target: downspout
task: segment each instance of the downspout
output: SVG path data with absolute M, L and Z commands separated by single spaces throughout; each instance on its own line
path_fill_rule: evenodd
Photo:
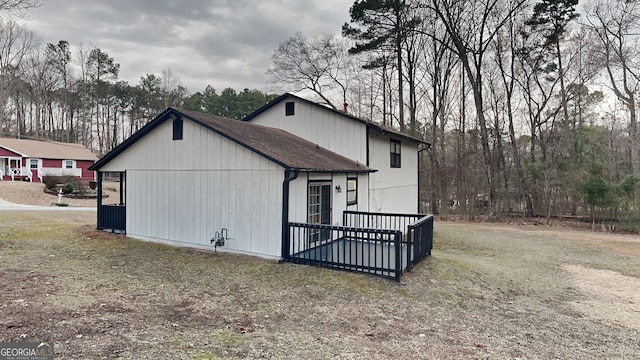
M 126 192 L 127 170 L 122 171 L 124 172 L 120 172 L 120 206 L 124 206 L 124 210 L 123 229 L 125 235 L 127 231 L 126 216 L 127 218 L 126 201 Z
M 290 244 L 289 243 L 290 239 L 289 234 L 289 198 L 290 182 L 294 180 L 298 177 L 298 170 L 291 170 L 287 169 L 284 173 L 283 187 L 282 220 L 281 218 L 282 228 L 282 240 L 281 257 L 280 262 L 286 261 L 289 257 Z
M 426 213 L 426 212 L 422 210 L 420 206 L 421 180 L 421 165 L 422 161 L 421 160 L 421 156 L 422 152 L 430 149 L 430 147 L 428 143 L 427 144 L 427 145 L 421 149 L 418 149 L 418 167 L 417 165 L 418 173 L 418 202 L 417 207 L 418 213 Z
M 100 170 L 96 171 L 97 179 L 97 229 L 102 231 L 101 222 L 103 214 L 102 207 L 103 185 L 103 174 Z
M 366 166 L 369 167 L 370 165 L 370 131 L 370 127 L 366 125 Z M 371 196 L 371 174 L 369 173 L 367 177 L 367 207 L 366 211 L 369 212 L 371 211 L 371 205 L 372 201 Z
M 120 189 L 119 196 L 119 204 L 120 206 L 124 205 L 124 181 L 126 181 L 124 176 L 125 172 L 120 172 L 119 175 L 119 185 Z
M 366 130 L 366 166 L 369 167 L 370 165 L 370 148 L 369 141 L 370 129 L 367 125 Z

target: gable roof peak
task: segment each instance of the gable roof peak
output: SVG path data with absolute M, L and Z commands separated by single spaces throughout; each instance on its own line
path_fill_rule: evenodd
M 346 111 L 348 105 L 345 101 L 345 111 L 337 110 L 322 104 L 314 102 L 291 93 L 286 92 L 278 97 L 242 119 L 242 121 L 249 122 L 276 105 L 287 99 L 292 98 L 306 104 L 323 109 L 348 119 L 365 124 L 369 128 L 381 133 L 389 133 L 418 143 L 429 144 L 421 138 L 406 134 L 392 128 L 380 125 L 369 119 L 365 119 L 354 116 Z

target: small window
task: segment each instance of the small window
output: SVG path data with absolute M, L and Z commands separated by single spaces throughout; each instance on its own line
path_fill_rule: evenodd
M 353 205 L 357 204 L 357 178 L 348 178 L 347 181 L 347 205 Z
M 183 138 L 183 120 L 180 118 L 178 118 L 173 120 L 173 140 L 182 140 Z
M 37 159 L 30 159 L 30 168 L 33 169 L 38 169 L 39 165 L 39 160 Z
M 293 116 L 295 113 L 295 103 L 293 102 L 287 102 L 285 105 L 285 115 L 288 116 Z
M 390 142 L 390 166 L 393 168 L 400 168 L 401 166 L 401 143 L 400 141 L 391 139 Z
M 75 168 L 74 160 L 65 160 L 64 167 L 68 169 L 72 169 Z

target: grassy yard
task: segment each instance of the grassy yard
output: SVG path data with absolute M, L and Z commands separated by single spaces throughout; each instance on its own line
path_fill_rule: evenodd
M 94 212 L 0 212 L 0 342 L 50 340 L 55 343 L 56 359 L 122 358 L 127 359 L 237 359 L 241 358 L 324 359 L 635 359 L 640 356 L 640 236 L 614 235 L 545 228 L 437 222 L 433 255 L 403 277 L 404 285 L 370 276 L 268 261 L 251 257 L 190 250 L 142 242 L 93 230 Z

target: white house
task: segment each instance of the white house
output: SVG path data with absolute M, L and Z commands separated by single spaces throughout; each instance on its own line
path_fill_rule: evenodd
M 341 225 L 342 212 L 347 209 L 355 210 L 368 208 L 367 190 L 371 168 L 282 130 L 181 109 L 169 108 L 91 167 L 98 172 L 99 192 L 102 187 L 102 176 L 105 172 L 127 174 L 121 177 L 125 195 L 117 205 L 103 205 L 99 196 L 98 227 L 125 231 L 131 237 L 179 245 L 212 248 L 211 238 L 225 237 L 224 249 L 270 257 L 280 257 L 282 253 L 282 239 L 289 221 L 294 222 Z M 349 182 L 356 182 L 353 191 L 348 190 Z
M 417 154 L 420 141 L 361 121 L 345 120 L 292 97 L 294 106 L 308 114 L 317 112 L 323 121 L 332 121 L 341 129 L 316 141 L 306 140 L 285 130 L 246 121 L 238 121 L 181 109 L 169 108 L 93 165 L 98 181 L 98 229 L 124 232 L 129 236 L 149 241 L 250 254 L 293 262 L 366 272 L 396 279 L 431 252 L 433 236 L 433 217 L 417 214 Z M 105 173 L 120 173 L 121 196 L 117 204 L 102 204 L 103 181 Z M 280 107 L 276 104 L 261 110 L 266 116 Z M 381 177 L 371 164 L 384 165 Z M 281 102 L 288 114 L 291 109 L 290 101 Z M 315 131 L 329 131 L 329 128 L 318 127 Z M 340 132 L 353 137 L 351 143 Z M 396 148 L 389 153 L 389 143 Z M 299 117 L 299 122 L 312 125 Z
M 291 94 L 284 94 L 248 116 L 243 121 L 282 129 L 376 170 L 375 173 L 370 174 L 367 191 L 369 199 L 368 211 L 375 212 L 402 213 L 418 213 L 418 202 L 419 166 L 418 155 L 420 151 L 427 148 L 428 144 L 422 140 L 350 115 L 312 102 Z

